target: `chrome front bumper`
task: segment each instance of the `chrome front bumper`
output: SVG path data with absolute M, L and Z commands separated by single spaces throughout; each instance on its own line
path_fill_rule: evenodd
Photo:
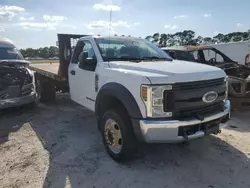
M 186 140 L 183 136 L 178 136 L 179 127 L 197 125 L 210 122 L 215 120 L 219 120 L 225 118 L 230 118 L 230 102 L 228 99 L 225 103 L 225 110 L 222 112 L 206 117 L 203 121 L 196 119 L 185 121 L 171 120 L 167 121 L 157 120 L 140 120 L 139 123 L 141 135 L 142 136 L 144 141 L 148 143 L 165 143 L 182 142 L 182 141 L 195 139 L 201 137 L 205 135 L 205 132 L 201 130 L 191 135 L 188 135 Z M 224 123 L 220 123 L 220 128 L 224 127 L 228 124 Z
M 3 109 L 13 107 L 19 106 L 31 103 L 35 101 L 36 97 L 36 93 L 33 91 L 30 95 L 17 98 L 13 98 L 4 100 L 0 100 L 0 109 Z

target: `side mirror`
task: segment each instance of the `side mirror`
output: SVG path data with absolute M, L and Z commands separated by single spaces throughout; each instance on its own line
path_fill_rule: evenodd
M 87 65 L 96 65 L 97 61 L 97 59 L 93 58 L 86 58 L 86 60 L 85 60 Z
M 88 66 L 89 68 L 94 67 L 94 69 L 97 63 L 97 59 L 95 58 L 90 58 L 88 57 L 88 53 L 86 52 L 84 52 L 80 54 L 79 57 L 79 68 L 84 69 L 86 69 Z

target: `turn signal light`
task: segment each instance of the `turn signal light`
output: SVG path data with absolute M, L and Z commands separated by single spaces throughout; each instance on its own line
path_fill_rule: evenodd
M 142 87 L 141 90 L 141 96 L 144 101 L 147 101 L 147 91 L 148 91 L 147 87 Z

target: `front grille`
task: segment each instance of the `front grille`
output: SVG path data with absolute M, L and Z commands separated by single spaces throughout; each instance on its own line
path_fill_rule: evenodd
M 224 78 L 215 79 L 202 81 L 189 82 L 185 83 L 177 83 L 172 85 L 173 89 L 169 91 L 164 91 L 164 112 L 172 112 L 173 118 L 178 119 L 201 118 L 220 112 L 224 110 L 224 103 L 226 87 L 224 80 Z M 210 104 L 206 103 L 202 99 L 204 95 L 210 91 L 214 91 L 218 94 L 218 98 L 214 102 Z
M 211 114 L 220 112 L 224 111 L 224 103 L 222 102 L 218 103 L 216 103 L 209 105 L 205 106 L 193 107 L 194 108 L 181 109 L 181 110 L 176 112 L 175 115 L 176 116 L 182 119 L 190 118 L 195 117 L 195 118 L 199 118 L 199 116 L 204 117 Z
M 209 87 L 214 87 L 224 84 L 224 78 L 220 78 L 216 79 L 207 80 L 199 81 L 190 82 L 180 83 L 175 83 L 173 86 L 173 90 L 186 90 L 199 89 Z

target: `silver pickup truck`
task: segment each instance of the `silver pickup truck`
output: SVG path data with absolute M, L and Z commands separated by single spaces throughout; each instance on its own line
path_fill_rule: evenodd
M 20 52 L 19 52 L 11 41 L 5 38 L 0 38 L 0 110 L 11 107 L 18 106 L 26 104 L 34 104 L 35 102 L 36 95 L 34 83 L 34 75 L 32 71 L 28 69 L 29 62 L 24 60 L 24 59 Z

